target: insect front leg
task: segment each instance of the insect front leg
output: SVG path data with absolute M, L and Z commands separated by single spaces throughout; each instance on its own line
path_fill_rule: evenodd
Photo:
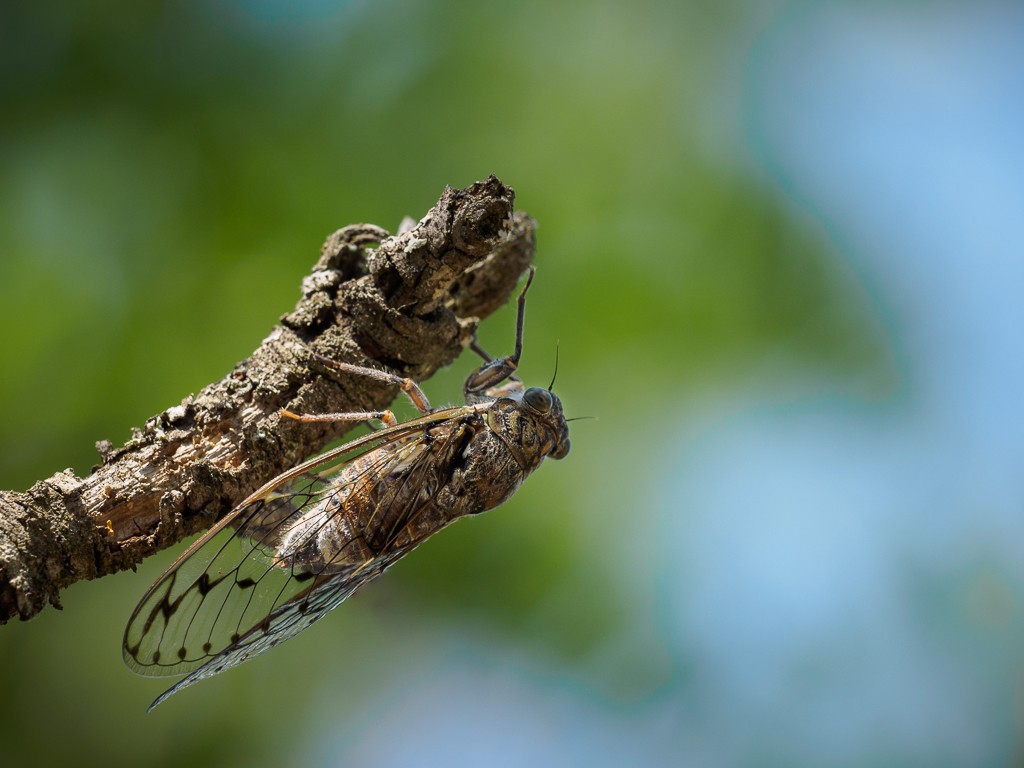
M 534 278 L 535 268 L 531 265 L 528 270 L 527 280 L 518 298 L 518 305 L 515 348 L 512 355 L 493 359 L 474 341 L 471 345 L 472 349 L 488 361 L 469 376 L 464 385 L 464 393 L 468 403 L 481 401 L 483 395 L 490 395 L 490 391 L 495 390 L 503 382 L 511 379 L 510 385 L 519 381 L 514 375 L 522 354 L 525 311 L 525 298 Z M 512 387 L 512 391 L 523 388 L 520 382 L 518 387 Z

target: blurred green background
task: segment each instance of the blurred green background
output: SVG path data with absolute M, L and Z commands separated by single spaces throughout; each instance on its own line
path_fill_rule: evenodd
M 537 277 L 527 315 L 524 380 L 547 384 L 559 348 L 558 392 L 574 422 L 570 457 L 546 464 L 503 509 L 447 530 L 315 628 L 258 660 L 186 691 L 146 716 L 145 707 L 169 682 L 132 676 L 119 658 L 122 628 L 137 599 L 181 548 L 146 562 L 138 571 L 75 586 L 33 622 L 0 627 L 0 739 L 3 765 L 389 765 L 994 766 L 1024 765 L 1024 492 L 1022 252 L 1024 15 L 1013 3 L 603 2 L 187 2 L 107 2 L 6 4 L 0 9 L 0 403 L 0 486 L 19 490 L 67 466 L 87 473 L 100 438 L 123 443 L 132 427 L 228 372 L 291 306 L 325 236 L 343 224 L 370 221 L 390 228 L 429 209 L 445 185 L 464 186 L 493 172 L 517 190 L 517 207 L 538 219 Z M 463 360 L 425 385 L 434 404 L 457 400 L 472 360 Z M 515 317 L 507 306 L 480 333 L 486 349 L 510 349 Z

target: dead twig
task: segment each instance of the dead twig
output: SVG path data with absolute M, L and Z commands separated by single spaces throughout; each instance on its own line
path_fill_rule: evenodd
M 102 463 L 83 478 L 66 469 L 22 492 L 0 492 L 0 624 L 14 617 L 29 619 L 49 603 L 59 608 L 59 591 L 73 583 L 134 567 L 141 559 L 209 526 L 265 481 L 313 454 L 353 425 L 335 423 L 303 424 L 279 416 L 280 407 L 307 413 L 381 410 L 395 398 L 394 388 L 366 377 L 342 378 L 318 362 L 312 351 L 335 360 L 382 368 L 420 382 L 453 361 L 470 340 L 477 322 L 505 303 L 534 252 L 533 221 L 513 211 L 514 192 L 493 176 L 464 190 L 447 188 L 429 214 L 394 236 L 371 224 L 346 227 L 328 237 L 314 270 L 302 281 L 302 296 L 293 312 L 285 316 L 249 358 L 237 364 L 228 376 L 155 416 L 121 448 L 98 442 Z

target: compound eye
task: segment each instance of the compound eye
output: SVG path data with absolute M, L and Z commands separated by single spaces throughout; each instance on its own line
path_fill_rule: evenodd
M 548 390 L 537 387 L 531 387 L 524 392 L 523 399 L 528 406 L 539 413 L 544 414 L 548 413 L 551 409 L 553 404 L 553 399 L 551 394 Z

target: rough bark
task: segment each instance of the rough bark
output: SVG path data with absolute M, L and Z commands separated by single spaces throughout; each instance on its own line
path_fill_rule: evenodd
M 59 608 L 59 591 L 73 583 L 134 567 L 141 559 L 211 525 L 261 484 L 314 453 L 353 426 L 349 423 L 301 423 L 279 416 L 280 407 L 303 413 L 381 410 L 395 398 L 395 388 L 369 379 L 342 375 L 317 360 L 312 351 L 332 359 L 387 369 L 420 382 L 454 360 L 471 338 L 478 321 L 505 303 L 534 252 L 533 221 L 513 211 L 514 192 L 493 176 L 464 190 L 448 188 L 426 216 L 394 237 L 371 225 L 348 226 L 327 238 L 319 261 L 302 283 L 302 297 L 249 358 L 237 364 L 227 376 L 148 420 L 122 448 L 98 442 L 101 463 L 83 478 L 69 469 L 38 482 L 26 492 L 0 492 L 0 624 L 14 617 L 29 619 L 49 603 Z

